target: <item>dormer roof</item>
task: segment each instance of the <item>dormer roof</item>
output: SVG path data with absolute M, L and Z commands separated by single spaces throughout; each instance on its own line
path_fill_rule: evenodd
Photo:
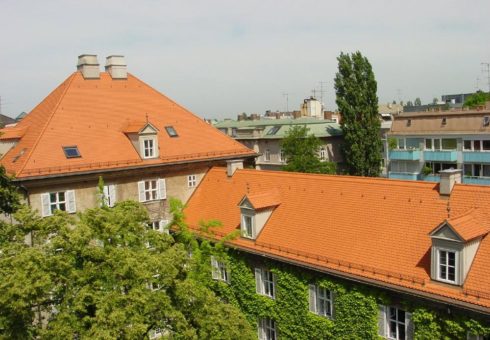
M 461 215 L 447 219 L 432 231 L 429 235 L 432 237 L 448 239 L 453 239 L 454 241 L 467 242 L 479 237 L 485 236 L 490 230 L 490 223 L 488 222 L 488 218 L 485 218 L 479 209 L 472 208 Z
M 17 139 L 19 139 L 23 137 L 26 131 L 26 128 L 20 128 L 15 126 L 13 127 L 8 127 L 1 129 L 0 130 L 0 140 Z
M 259 192 L 252 194 L 248 194 L 243 197 L 238 205 L 241 207 L 249 207 L 255 210 L 259 210 L 262 209 L 275 207 L 280 204 L 280 197 L 278 191 L 272 190 L 274 191 Z
M 151 122 L 137 121 L 128 122 L 128 124 L 123 128 L 123 132 L 127 134 L 139 134 L 152 133 L 156 133 L 159 131 Z

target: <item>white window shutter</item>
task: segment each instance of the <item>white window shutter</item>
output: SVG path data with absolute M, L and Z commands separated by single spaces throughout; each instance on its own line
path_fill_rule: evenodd
M 145 182 L 143 181 L 139 181 L 138 184 L 139 202 L 144 202 L 146 201 L 145 192 Z
M 264 321 L 263 319 L 259 319 L 258 322 L 258 339 L 261 340 L 265 339 L 264 324 L 263 326 Z
M 316 313 L 316 286 L 313 284 L 309 284 L 309 311 L 315 313 Z
M 262 270 L 259 268 L 255 268 L 255 272 L 256 288 L 256 292 L 259 294 L 263 294 L 262 276 Z
M 414 339 L 414 326 L 411 313 L 406 312 L 405 315 L 405 320 L 406 334 L 406 338 L 407 340 L 411 340 Z
M 70 213 L 75 213 L 76 211 L 75 190 L 69 190 L 64 194 L 66 194 L 67 202 L 67 212 Z
M 218 266 L 218 264 L 214 256 L 211 256 L 211 260 L 212 274 L 212 278 L 215 279 L 219 279 Z
M 334 291 L 330 291 L 331 293 L 331 315 L 332 319 L 335 319 L 336 308 L 335 307 L 335 302 L 337 295 L 338 294 Z
M 166 184 L 165 179 L 158 179 L 158 183 L 157 187 L 158 191 L 159 199 L 166 199 Z
M 231 279 L 231 273 L 229 267 L 229 263 L 226 267 L 226 282 L 229 283 L 230 283 Z
M 378 308 L 379 311 L 378 316 L 378 335 L 383 336 L 381 337 L 386 337 L 386 306 L 382 305 L 379 305 Z
M 51 209 L 50 206 L 50 194 L 48 193 L 44 193 L 42 194 L 41 195 L 41 199 L 42 213 L 42 217 L 44 217 L 52 215 Z
M 113 184 L 112 184 L 108 186 L 108 194 L 110 205 L 108 206 L 112 207 L 115 205 L 116 199 L 116 186 Z

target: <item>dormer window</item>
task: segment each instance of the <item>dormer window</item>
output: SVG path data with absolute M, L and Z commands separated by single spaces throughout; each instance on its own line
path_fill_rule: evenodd
M 252 239 L 256 239 L 267 222 L 275 208 L 280 204 L 279 195 L 276 191 L 271 192 L 266 192 L 248 195 L 242 198 L 239 204 L 241 213 L 240 228 L 242 237 Z
M 253 228 L 253 224 L 254 216 L 242 214 L 242 235 L 245 237 L 250 238 L 254 238 Z
M 155 138 L 153 137 L 154 138 L 143 139 L 143 158 L 154 158 L 155 152 Z
M 451 283 L 456 283 L 456 268 L 457 268 L 456 264 L 457 252 L 449 250 L 438 249 L 438 270 L 437 275 L 439 280 L 444 281 Z

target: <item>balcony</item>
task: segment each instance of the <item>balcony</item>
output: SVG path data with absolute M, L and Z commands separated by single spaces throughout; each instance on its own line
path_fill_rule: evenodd
M 424 181 L 435 182 L 440 182 L 440 176 L 438 175 L 428 175 L 426 176 L 422 176 L 422 178 L 420 178 Z
M 388 178 L 392 179 L 411 180 L 418 180 L 420 176 L 420 174 L 414 173 L 409 173 L 393 172 L 389 172 Z
M 389 152 L 389 156 L 390 160 L 410 160 L 414 161 L 420 159 L 420 151 L 418 150 L 392 150 Z
M 463 158 L 464 162 L 473 163 L 490 163 L 490 152 L 472 151 L 464 151 L 463 154 Z
M 441 150 L 435 151 L 428 150 L 424 151 L 424 160 L 427 161 L 449 162 L 453 162 L 457 161 L 457 157 L 458 151 L 451 151 Z
M 486 185 L 490 185 L 490 178 L 486 177 L 478 177 L 468 176 L 464 176 L 463 179 L 463 183 L 467 184 Z

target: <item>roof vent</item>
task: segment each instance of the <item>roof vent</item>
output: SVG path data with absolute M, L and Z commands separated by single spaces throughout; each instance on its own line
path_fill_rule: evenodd
M 97 59 L 97 55 L 83 54 L 78 57 L 77 70 L 80 71 L 85 79 L 100 79 L 100 74 L 99 63 Z
M 125 57 L 121 55 L 113 55 L 106 57 L 106 61 L 105 70 L 107 72 L 111 75 L 112 79 L 127 79 L 127 66 L 125 61 Z

